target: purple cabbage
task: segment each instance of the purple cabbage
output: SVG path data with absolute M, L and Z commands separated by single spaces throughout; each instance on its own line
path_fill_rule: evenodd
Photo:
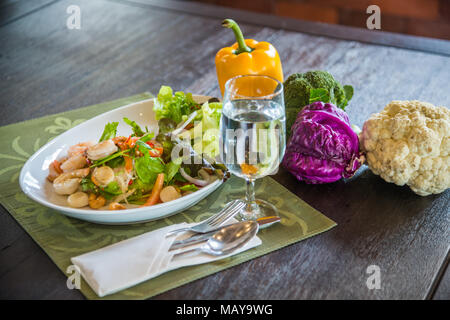
M 304 107 L 298 114 L 296 120 L 291 129 L 291 136 L 288 142 L 285 155 L 282 164 L 289 171 L 299 180 L 312 184 L 331 183 L 343 178 L 348 178 L 354 175 L 364 161 L 364 156 L 359 151 L 359 142 L 357 134 L 352 130 L 349 119 L 346 113 L 332 104 L 318 101 Z

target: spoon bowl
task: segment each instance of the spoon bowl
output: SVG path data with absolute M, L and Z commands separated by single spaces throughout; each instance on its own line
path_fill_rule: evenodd
M 215 256 L 227 255 L 240 248 L 250 241 L 256 234 L 259 228 L 259 224 L 255 221 L 244 221 L 224 227 L 215 233 L 203 246 L 178 253 L 173 257 L 188 253 L 196 253 L 200 252 Z

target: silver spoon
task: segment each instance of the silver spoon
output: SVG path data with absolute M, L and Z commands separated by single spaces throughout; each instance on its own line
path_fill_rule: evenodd
M 174 257 L 189 253 L 196 253 L 200 252 L 216 256 L 227 255 L 240 248 L 250 241 L 256 234 L 259 228 L 259 224 L 255 221 L 243 221 L 225 227 L 216 232 L 205 244 L 200 247 L 180 252 L 174 255 Z

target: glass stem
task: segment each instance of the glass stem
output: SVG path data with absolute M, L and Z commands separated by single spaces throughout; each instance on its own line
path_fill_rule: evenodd
M 247 206 L 246 211 L 247 219 L 252 220 L 256 219 L 259 212 L 259 208 L 256 202 L 255 198 L 254 183 L 254 179 L 246 179 L 246 188 L 247 186 L 246 193 L 246 198 Z

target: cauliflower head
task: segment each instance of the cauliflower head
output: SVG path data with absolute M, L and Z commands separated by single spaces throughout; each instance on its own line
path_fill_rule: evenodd
M 374 114 L 365 122 L 359 138 L 362 151 L 366 153 L 367 163 L 372 172 L 382 177 L 385 181 L 401 185 L 407 185 L 416 193 L 422 196 L 440 193 L 450 187 L 450 110 L 443 106 L 437 107 L 429 103 L 418 101 L 392 101 L 379 113 Z

